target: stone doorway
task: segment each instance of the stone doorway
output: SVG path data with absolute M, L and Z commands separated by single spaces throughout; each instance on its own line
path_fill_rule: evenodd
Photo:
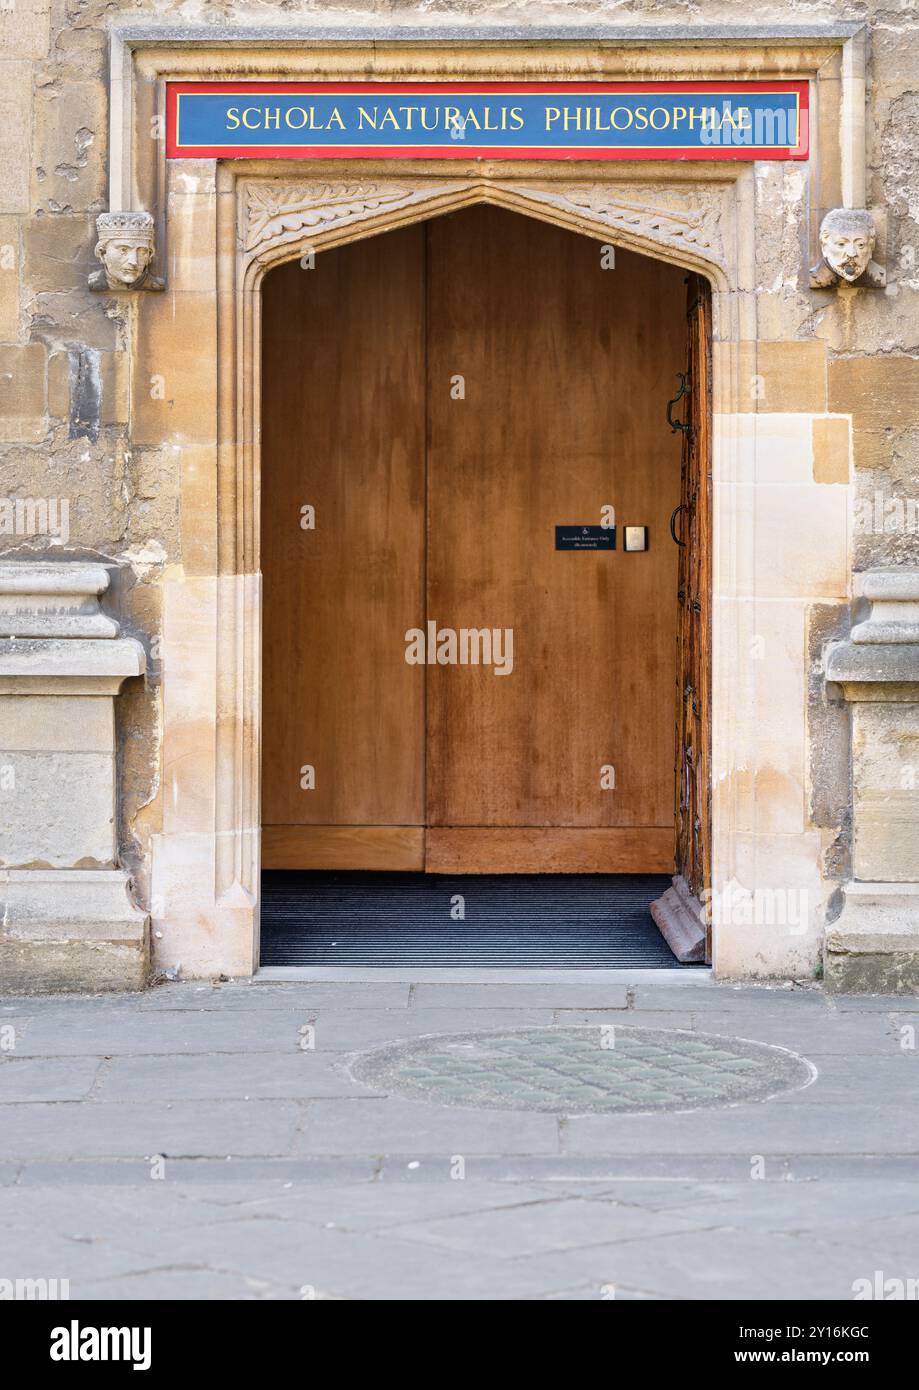
M 162 586 L 163 716 L 161 754 L 165 795 L 153 834 L 149 891 L 158 960 L 190 974 L 251 974 L 258 960 L 261 591 L 259 573 L 261 280 L 272 267 L 452 210 L 483 203 L 521 213 L 701 275 L 712 287 L 713 496 L 712 501 L 712 885 L 783 886 L 807 903 L 802 926 L 722 922 L 715 932 L 714 965 L 718 975 L 809 975 L 816 968 L 832 884 L 824 875 L 824 832 L 807 802 L 808 717 L 805 673 L 813 605 L 846 603 L 849 595 L 847 421 L 829 408 L 824 342 L 803 340 L 754 290 L 788 273 L 788 250 L 769 241 L 777 198 L 791 197 L 806 170 L 731 162 L 645 165 L 457 160 L 164 160 L 143 165 L 123 145 L 116 183 L 124 206 L 159 206 L 169 273 L 165 294 L 146 296 L 137 368 L 139 424 L 146 441 L 182 441 L 183 566 L 166 574 Z M 817 207 L 864 201 L 855 113 L 860 99 L 857 66 L 838 82 L 847 37 L 791 43 L 778 54 L 747 38 L 713 51 L 707 65 L 735 75 L 810 75 L 822 134 L 831 130 L 814 171 Z M 671 40 L 588 54 L 571 43 L 524 49 L 510 40 L 477 47 L 456 38 L 449 65 L 458 77 L 522 78 L 536 66 L 540 75 L 684 77 L 699 73 L 697 49 Z M 444 50 L 397 42 L 384 50 L 313 45 L 246 52 L 247 72 L 344 80 L 358 69 L 394 79 L 443 73 Z M 141 37 L 131 49 L 135 121 L 154 120 L 166 77 L 205 80 L 227 73 L 227 54 L 147 47 Z M 166 352 L 183 375 L 182 407 L 168 418 L 139 389 Z M 816 442 L 830 441 L 838 459 L 831 474 L 814 469 Z M 750 661 L 754 646 L 769 659 Z
M 199 623 L 210 610 L 217 625 L 212 693 L 217 713 L 212 841 L 163 835 L 154 848 L 154 894 L 163 883 L 162 903 L 174 892 L 167 879 L 178 873 L 176 909 L 166 911 L 202 968 L 218 943 L 229 951 L 229 973 L 249 973 L 258 960 L 261 591 L 258 548 L 261 454 L 258 421 L 261 396 L 261 281 L 272 267 L 439 214 L 481 203 L 518 212 L 580 232 L 601 244 L 654 257 L 700 274 L 712 284 L 713 339 L 712 384 L 716 449 L 722 460 L 713 485 L 713 767 L 744 764 L 748 721 L 735 712 L 747 699 L 735 676 L 744 665 L 738 654 L 764 619 L 731 599 L 747 589 L 755 546 L 741 537 L 755 516 L 737 511 L 733 478 L 743 471 L 746 452 L 755 445 L 756 418 L 747 416 L 741 342 L 731 338 L 744 299 L 730 290 L 738 221 L 744 213 L 736 171 L 716 183 L 675 186 L 669 178 L 652 185 L 572 183 L 569 177 L 514 180 L 478 177 L 446 180 L 431 174 L 348 181 L 279 178 L 273 170 L 254 176 L 249 168 L 219 165 L 213 207 L 226 226 L 217 236 L 234 250 L 221 264 L 227 291 L 218 297 L 218 451 L 217 496 L 219 576 L 201 583 L 201 600 L 193 609 Z M 715 883 L 744 847 L 736 838 L 746 792 L 738 779 L 719 780 L 716 770 L 712 811 L 712 864 Z M 214 927 L 207 940 L 179 925 L 178 901 L 188 897 L 186 852 L 200 853 L 208 843 L 214 896 L 203 908 Z M 188 577 L 167 596 L 167 631 L 188 628 Z M 719 564 L 719 548 L 727 538 L 741 565 Z

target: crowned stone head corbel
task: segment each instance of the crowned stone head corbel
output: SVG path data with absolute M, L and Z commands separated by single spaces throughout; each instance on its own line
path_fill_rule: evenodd
M 819 235 L 821 260 L 810 272 L 810 288 L 830 288 L 843 283 L 859 287 L 878 288 L 886 284 L 885 270 L 873 260 L 877 234 L 874 218 L 867 209 L 836 208 L 829 211 L 822 221 Z
M 96 220 L 97 240 L 94 253 L 102 268 L 89 274 L 89 288 L 100 291 L 159 290 L 163 289 L 163 281 L 149 273 L 155 252 L 154 223 L 151 214 L 141 211 L 124 211 L 99 214 Z

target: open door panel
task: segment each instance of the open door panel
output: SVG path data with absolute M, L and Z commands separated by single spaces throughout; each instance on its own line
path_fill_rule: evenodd
M 670 402 L 670 422 L 682 432 L 681 498 L 670 527 L 679 552 L 678 599 L 675 813 L 677 870 L 670 890 L 650 908 L 655 920 L 680 961 L 711 961 L 711 923 L 703 912 L 704 892 L 711 887 L 711 423 L 711 299 L 707 281 L 695 274 L 688 276 L 686 369 L 681 381 L 679 398 Z

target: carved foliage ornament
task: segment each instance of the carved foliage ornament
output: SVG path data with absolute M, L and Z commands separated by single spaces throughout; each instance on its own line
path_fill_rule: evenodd
M 370 217 L 382 210 L 391 210 L 472 188 L 477 181 L 459 181 L 431 185 L 409 182 L 294 183 L 254 182 L 245 184 L 243 246 L 249 254 L 273 243 L 291 241 L 312 229 L 319 231 Z M 689 205 L 663 206 L 619 196 L 619 190 L 601 185 L 577 185 L 556 189 L 527 184 L 505 185 L 490 185 L 497 195 L 504 191 L 522 199 L 554 205 L 571 213 L 584 215 L 611 228 L 630 232 L 673 248 L 696 248 L 710 259 L 721 260 L 717 207 Z
M 694 202 L 672 207 L 620 197 L 617 189 L 602 185 L 577 185 L 555 189 L 518 188 L 517 191 L 546 202 L 587 214 L 614 229 L 630 232 L 672 247 L 684 246 L 711 253 L 720 260 L 717 208 L 698 207 Z
M 886 284 L 886 276 L 883 268 L 872 259 L 876 241 L 876 227 L 871 213 L 864 209 L 836 208 L 827 213 L 821 224 L 819 236 L 822 260 L 810 271 L 810 284 L 812 288 L 830 288 L 843 283 L 868 288 L 879 288 Z
M 428 198 L 445 190 L 444 186 L 422 190 L 416 185 L 393 182 L 381 183 L 314 184 L 305 182 L 296 184 L 251 183 L 246 186 L 246 219 L 245 250 L 252 251 L 269 242 L 291 238 L 308 229 L 328 229 L 336 225 L 368 216 L 381 210 Z
M 149 274 L 155 251 L 153 217 L 143 210 L 99 214 L 96 220 L 97 240 L 94 250 L 102 268 L 89 276 L 89 287 L 94 290 L 108 291 L 127 290 L 158 290 L 163 288 L 162 280 Z

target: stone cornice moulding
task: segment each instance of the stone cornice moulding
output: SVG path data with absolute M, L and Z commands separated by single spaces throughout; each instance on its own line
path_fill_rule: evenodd
M 853 627 L 848 641 L 835 644 L 829 650 L 826 666 L 826 682 L 838 687 L 846 700 L 862 702 L 919 702 L 919 570 L 891 569 L 864 572 L 856 577 L 856 596 L 861 606 L 868 605 L 868 614 Z
M 99 564 L 76 561 L 19 561 L 0 562 L 0 638 L 116 638 L 119 632 L 118 623 L 102 612 L 99 599 L 109 586 L 110 578 L 107 569 Z
M 144 674 L 145 652 L 138 640 L 120 637 L 118 623 L 100 610 L 99 598 L 109 585 L 109 573 L 103 565 L 78 561 L 12 561 L 0 563 L 0 694 L 73 694 L 116 695 L 127 677 Z
M 869 605 L 868 616 L 851 629 L 852 643 L 919 643 L 919 570 L 894 570 L 867 571 L 856 577 L 856 592 L 858 597 Z
M 247 53 L 247 77 L 263 76 L 382 77 L 403 57 L 423 70 L 429 50 L 431 75 L 444 77 L 443 48 L 453 48 L 458 56 L 456 76 L 564 78 L 618 76 L 647 79 L 661 62 L 664 76 L 692 78 L 729 73 L 738 77 L 818 76 L 835 52 L 841 55 L 841 71 L 825 72 L 831 83 L 839 85 L 841 109 L 838 129 L 841 200 L 846 208 L 865 205 L 865 85 L 867 30 L 860 22 L 750 26 L 726 24 L 662 25 L 452 26 L 434 22 L 427 24 L 212 26 L 145 23 L 114 24 L 110 30 L 109 209 L 129 208 L 139 192 L 143 206 L 162 205 L 165 156 L 161 155 L 156 187 L 135 190 L 133 156 L 137 87 L 160 87 L 165 77 L 211 80 L 222 75 L 222 54 L 230 55 L 229 69 L 238 66 L 240 52 Z M 354 55 L 364 49 L 370 57 L 356 69 Z M 278 63 L 277 50 L 286 50 L 289 56 Z M 319 61 L 323 49 L 329 56 L 329 63 Z M 342 65 L 342 73 L 332 72 L 335 61 Z
M 241 48 L 278 46 L 338 44 L 359 47 L 375 43 L 459 46 L 463 44 L 577 44 L 594 43 L 619 47 L 663 43 L 694 48 L 708 44 L 723 48 L 733 43 L 754 46 L 798 44 L 804 42 L 836 46 L 866 33 L 865 22 L 832 20 L 815 24 L 769 24 L 757 25 L 702 23 L 679 25 L 629 23 L 553 25 L 472 24 L 460 27 L 433 19 L 424 24 L 357 23 L 352 25 L 295 24 L 239 25 L 180 25 L 140 21 L 114 24 L 110 31 L 112 44 L 128 52 L 141 47 L 183 46 Z
M 0 694 L 27 695 L 88 695 L 113 696 L 118 694 L 125 679 L 143 674 L 146 656 L 142 647 L 134 638 L 110 640 L 0 640 Z

